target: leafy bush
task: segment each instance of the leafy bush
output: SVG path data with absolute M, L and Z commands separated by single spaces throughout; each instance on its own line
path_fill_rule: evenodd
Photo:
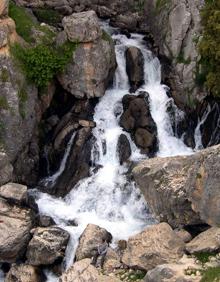
M 202 282 L 215 282 L 220 281 L 220 267 L 212 267 L 214 268 L 209 268 L 202 273 L 203 275 L 201 281 Z
M 215 96 L 220 96 L 220 1 L 212 0 L 206 0 L 205 5 L 201 12 L 202 24 L 204 29 L 202 38 L 198 45 L 199 51 L 201 56 L 200 65 L 200 70 L 198 76 L 199 78 L 201 73 L 204 80 L 205 85 L 211 93 Z
M 57 11 L 50 9 L 34 9 L 33 11 L 39 21 L 42 22 L 46 23 L 50 25 L 56 25 L 60 22 L 61 22 L 62 17 L 61 16 Z

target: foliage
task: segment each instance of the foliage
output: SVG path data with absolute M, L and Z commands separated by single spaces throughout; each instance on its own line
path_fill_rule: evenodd
M 220 267 L 212 267 L 214 268 L 209 268 L 202 272 L 203 276 L 202 277 L 201 282 L 216 282 L 220 281 Z
M 46 87 L 56 74 L 62 71 L 71 58 L 74 51 L 77 45 L 76 43 L 67 42 L 58 48 L 54 48 L 50 45 L 40 44 L 34 47 L 28 48 L 24 48 L 17 44 L 13 45 L 11 49 L 14 56 L 17 59 L 25 73 L 28 79 L 34 83 L 37 87 L 42 88 Z
M 62 18 L 60 14 L 56 11 L 51 9 L 34 9 L 33 11 L 39 21 L 42 22 L 46 23 L 50 25 L 56 25 L 60 22 Z
M 191 63 L 191 59 L 189 56 L 186 60 L 184 57 L 184 56 L 183 52 L 180 52 L 180 53 L 177 58 L 177 60 L 176 58 L 177 63 L 181 63 L 185 65 L 187 65 Z
M 136 0 L 135 3 L 134 9 L 138 12 L 142 12 L 144 10 L 145 0 Z
M 109 43 L 113 42 L 112 38 L 109 34 L 108 32 L 107 34 L 107 32 L 103 30 L 102 33 L 102 39 L 109 42 Z
M 168 0 L 157 0 L 156 3 L 156 10 L 159 11 L 170 1 Z
M 5 96 L 1 95 L 0 98 L 0 110 L 3 109 L 4 110 L 8 110 L 9 108 L 8 102 Z
M 199 50 L 201 57 L 199 64 L 199 71 L 197 75 L 197 82 L 201 83 L 205 83 L 205 85 L 211 93 L 215 96 L 220 96 L 220 1 L 212 0 L 206 0 L 204 7 L 201 12 L 202 24 L 204 29 L 202 38 L 198 45 Z
M 4 67 L 1 71 L 1 73 L 0 77 L 1 81 L 5 83 L 6 82 L 9 80 L 9 74 L 7 69 L 5 68 Z
M 216 255 L 215 253 L 205 252 L 200 252 L 202 253 L 197 253 L 193 255 L 196 257 L 197 261 L 198 260 L 202 263 L 204 263 L 209 262 L 210 258 L 214 256 L 216 256 Z M 201 178 L 201 175 L 198 177 Z

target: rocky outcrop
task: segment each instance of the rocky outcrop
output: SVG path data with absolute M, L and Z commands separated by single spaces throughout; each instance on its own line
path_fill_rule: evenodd
M 120 120 L 120 124 L 126 131 L 130 133 L 136 145 L 140 148 L 142 152 L 150 155 L 151 156 L 156 152 L 157 146 L 157 131 L 155 123 L 152 118 L 150 113 L 148 97 L 148 93 L 144 93 L 137 96 L 129 95 L 125 95 L 122 100 L 124 112 L 121 116 Z
M 0 187 L 0 197 L 6 199 L 8 202 L 19 205 L 23 205 L 27 203 L 27 186 L 15 183 L 9 183 Z
M 8 157 L 5 152 L 0 152 L 0 185 L 2 185 L 12 180 L 13 172 L 13 168 L 10 162 L 9 161 Z
M 131 88 L 131 92 L 135 92 L 144 82 L 144 59 L 142 53 L 140 49 L 136 47 L 129 47 L 126 51 L 125 55 L 126 57 L 126 69 L 128 76 Z
M 41 272 L 39 269 L 33 266 L 24 264 L 16 265 L 14 263 L 10 269 L 10 270 L 7 274 L 5 280 L 5 282 L 12 282 L 16 281 L 23 282 L 41 282 L 43 277 L 42 278 Z
M 183 255 L 184 244 L 182 240 L 178 237 L 169 225 L 165 223 L 161 223 L 147 228 L 142 232 L 134 236 L 129 238 L 127 248 L 124 253 L 122 258 L 122 262 L 131 268 L 135 268 L 142 269 L 147 271 L 155 267 L 160 264 L 168 263 L 173 262 L 177 262 Z
M 197 236 L 191 241 L 187 244 L 186 245 L 186 251 L 191 254 L 202 253 L 209 253 L 218 252 L 220 249 L 220 228 L 214 227 L 212 227 L 206 231 L 201 233 Z
M 63 19 L 64 31 L 69 41 L 79 43 L 77 48 L 73 55 L 72 63 L 71 61 L 63 72 L 58 78 L 63 88 L 69 92 L 77 98 L 90 98 L 103 96 L 110 81 L 112 80 L 116 64 L 115 54 L 113 41 L 104 37 L 102 39 L 102 32 L 98 22 L 97 16 L 94 12 L 91 11 L 87 12 L 79 13 L 76 15 L 72 15 Z M 88 30 L 91 24 L 95 28 L 89 31 Z
M 220 146 L 215 146 L 190 156 L 182 156 L 167 158 L 157 158 L 140 163 L 133 171 L 135 179 L 140 188 L 143 193 L 151 211 L 157 216 L 160 221 L 165 221 L 175 227 L 185 225 L 198 224 L 202 220 L 210 225 L 219 225 L 220 221 L 219 216 L 220 212 L 219 191 L 219 180 Z
M 196 271 L 200 266 L 196 264 L 194 259 L 192 258 L 188 258 L 184 256 L 184 257 L 180 259 L 178 263 L 172 264 L 166 264 L 160 265 L 153 269 L 149 271 L 148 272 L 144 279 L 144 282 L 175 282 L 179 281 L 190 282 L 197 282 L 201 281 L 200 271 Z M 193 269 L 195 273 L 193 276 L 187 274 L 187 270 L 190 270 L 188 269 Z
M 42 228 L 38 228 L 34 230 L 33 237 L 29 243 L 26 254 L 27 258 L 29 264 L 37 266 L 38 265 L 44 265 L 53 264 L 56 260 L 64 258 L 65 251 L 69 238 L 69 233 L 59 227 L 53 226 L 54 227 Z
M 71 281 L 78 282 L 88 282 L 86 281 L 93 282 L 107 282 L 105 281 L 112 282 L 119 282 L 120 280 L 115 277 L 102 275 L 95 267 L 91 265 L 91 260 L 89 259 L 85 259 L 77 262 L 73 264 L 73 266 L 68 269 L 60 278 L 60 282 L 73 282 Z
M 199 59 L 197 48 L 197 44 L 201 35 L 200 15 L 200 11 L 204 2 L 201 0 L 193 0 L 187 1 L 183 0 L 179 1 L 175 0 L 167 1 L 147 0 L 145 3 L 146 20 L 153 35 L 155 42 L 159 47 L 160 54 L 164 55 L 171 60 L 170 74 L 168 75 L 172 90 L 172 95 L 174 98 L 177 105 L 183 109 L 192 107 L 193 101 L 203 99 L 206 94 L 197 86 L 195 81 L 196 71 L 196 64 Z
M 111 242 L 112 237 L 110 233 L 106 230 L 105 229 L 98 226 L 97 225 L 89 224 L 86 228 L 82 234 L 80 238 L 78 247 L 76 251 L 76 261 L 81 260 L 85 258 L 91 258 L 94 254 L 94 248 L 95 248 L 105 240 L 108 242 Z
M 16 206 L 10 205 L 4 199 L 0 198 L 0 257 L 0 262 L 6 262 L 10 263 L 14 262 L 23 256 L 26 249 L 27 244 L 30 239 L 30 231 L 33 225 L 32 220 L 32 215 L 29 209 L 20 208 Z
M 8 15 L 8 0 L 2 0 L 0 4 L 0 17 L 3 17 Z

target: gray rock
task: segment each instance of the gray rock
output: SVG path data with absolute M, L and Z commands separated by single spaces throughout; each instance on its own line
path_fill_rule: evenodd
M 220 250 L 220 228 L 214 227 L 212 227 L 206 231 L 201 233 L 197 236 L 191 241 L 187 244 L 186 245 L 186 251 L 191 254 L 200 253 L 209 253 L 216 252 Z
M 17 265 L 13 264 L 10 269 L 10 270 L 7 274 L 5 280 L 5 282 L 12 282 L 16 281 L 23 282 L 41 282 L 42 280 L 41 273 L 39 269 L 33 266 L 24 264 Z
M 9 201 L 16 204 L 23 204 L 27 203 L 27 186 L 15 183 L 9 183 L 0 187 L 0 197 L 5 198 L 9 203 Z
M 183 229 L 177 229 L 173 231 L 176 233 L 177 237 L 178 236 L 186 243 L 190 242 L 192 239 L 192 235 L 187 231 Z
M 84 231 L 81 236 L 79 242 L 79 244 L 76 251 L 76 260 L 78 261 L 87 258 L 91 258 L 94 254 L 94 248 L 97 248 L 99 244 L 101 244 L 103 239 L 107 241 L 108 242 L 110 242 L 112 238 L 111 234 L 105 229 L 98 226 L 97 225 L 89 224 Z
M 31 211 L 27 209 L 23 209 L 16 206 L 11 206 L 4 200 L 0 198 L 0 257 L 0 262 L 6 262 L 11 263 L 15 262 L 22 257 L 24 253 L 29 240 L 30 240 L 30 231 L 32 227 L 32 220 Z
M 13 170 L 13 168 L 10 162 L 9 163 L 8 155 L 7 157 L 6 153 L 0 151 L 0 185 L 2 185 L 12 180 Z
M 203 150 L 193 155 L 187 156 L 181 156 L 166 158 L 157 158 L 145 161 L 139 164 L 133 171 L 134 177 L 146 200 L 152 212 L 157 216 L 160 221 L 165 221 L 174 227 L 197 224 L 204 221 L 210 225 L 219 225 L 220 221 L 220 197 L 219 193 L 220 163 L 220 146 L 216 146 Z
M 69 41 L 74 42 L 86 43 L 87 42 L 92 42 L 96 40 L 101 37 L 102 33 L 102 31 L 99 24 L 97 14 L 93 11 L 86 11 L 88 12 L 75 13 L 70 16 L 64 18 L 62 22 L 65 31 L 69 40 Z
M 133 91 L 135 91 L 143 84 L 144 80 L 144 58 L 140 49 L 136 47 L 129 47 L 126 51 L 126 68 L 130 83 L 131 87 L 132 87 Z
M 115 56 L 114 45 L 112 41 L 108 41 L 101 39 L 99 39 L 94 42 L 80 44 L 74 53 L 72 61 L 68 64 L 63 73 L 58 76 L 58 79 L 61 84 L 63 88 L 69 92 L 77 98 L 90 98 L 99 97 L 103 96 L 107 87 L 109 83 L 112 79 L 116 65 L 116 60 Z
M 134 268 L 143 269 L 147 271 L 155 267 L 160 264 L 176 262 L 183 256 L 184 244 L 182 240 L 177 236 L 170 226 L 166 223 L 163 223 L 146 228 L 143 232 L 129 238 L 126 249 L 122 257 L 122 262 L 128 266 Z
M 65 250 L 69 239 L 69 233 L 61 228 L 54 226 L 55 227 L 41 228 L 36 228 L 34 231 L 33 237 L 29 243 L 26 254 L 27 258 L 29 264 L 37 266 L 38 265 L 47 265 L 52 264 L 58 259 L 63 258 L 65 254 Z
M 131 155 L 132 152 L 131 151 L 130 143 L 126 135 L 125 134 L 121 134 L 118 141 L 117 148 L 119 159 L 119 161 L 121 165 L 128 160 Z

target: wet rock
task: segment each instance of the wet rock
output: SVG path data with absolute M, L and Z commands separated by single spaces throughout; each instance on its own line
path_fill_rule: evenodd
M 120 262 L 120 257 L 116 251 L 111 248 L 108 248 L 108 249 L 105 259 L 103 268 L 105 272 L 112 273 L 114 269 L 119 269 L 122 265 L 121 260 Z
M 20 205 L 27 203 L 27 186 L 15 183 L 9 183 L 0 187 L 0 197 L 5 198 L 8 202 Z
M 71 16 L 65 17 L 64 18 L 62 22 L 65 31 L 67 35 L 69 40 L 72 42 L 79 42 L 83 43 L 95 41 L 97 39 L 101 37 L 102 33 L 98 20 L 98 18 L 95 12 L 93 11 L 86 11 L 88 12 L 76 13 L 72 14 Z
M 12 180 L 13 168 L 10 162 L 9 161 L 7 154 L 3 152 L 0 152 L 0 185 L 2 185 Z
M 8 14 L 8 8 L 9 0 L 2 0 L 0 4 L 0 18 L 3 17 L 7 16 Z
M 141 149 L 143 153 L 149 154 L 149 156 L 153 156 L 157 149 L 157 130 L 156 125 L 152 118 L 150 113 L 149 106 L 148 96 L 145 92 L 137 96 L 129 95 L 125 95 L 122 100 L 124 111 L 120 119 L 120 124 L 126 131 L 130 132 L 133 139 L 136 145 Z
M 54 220 L 52 220 L 54 219 L 48 216 L 43 215 L 39 215 L 38 220 L 38 225 L 41 227 L 49 227 L 56 224 Z
M 6 201 L 0 198 L 0 262 L 5 262 L 12 263 L 22 257 L 26 249 L 27 244 L 30 239 L 30 231 L 32 227 L 32 215 L 30 209 L 23 209 L 16 206 L 9 205 Z
M 41 271 L 37 268 L 33 266 L 24 264 L 18 265 L 13 264 L 10 270 L 7 274 L 5 280 L 5 282 L 12 282 L 16 281 L 23 282 L 41 282 L 42 280 L 42 276 Z
M 147 271 L 155 267 L 160 264 L 176 262 L 183 256 L 184 244 L 182 240 L 177 236 L 170 226 L 166 223 L 162 223 L 147 228 L 142 232 L 134 236 L 129 238 L 127 248 L 124 253 L 122 258 L 122 262 L 128 266 L 134 268 L 143 269 Z
M 202 279 L 201 278 L 200 276 L 190 276 L 186 273 L 188 269 L 199 269 L 199 267 L 192 258 L 188 258 L 184 256 L 183 258 L 178 261 L 178 263 L 172 264 L 165 264 L 157 266 L 153 269 L 147 272 L 147 274 L 144 279 L 144 282 L 175 282 L 179 281 L 186 282 L 198 282 Z
M 68 269 L 60 278 L 60 282 L 73 282 L 71 281 L 78 282 L 88 282 L 86 281 L 93 282 L 107 282 L 105 281 L 112 282 L 119 282 L 120 280 L 113 276 L 106 276 L 101 274 L 95 267 L 91 265 L 91 260 L 89 259 L 83 259 L 73 264 L 73 266 Z
M 117 27 L 123 30 L 124 29 L 129 31 L 132 32 L 136 31 L 138 24 L 139 18 L 138 13 L 128 13 L 124 14 L 120 14 L 115 17 L 112 18 L 110 22 L 111 25 L 115 27 Z
M 186 243 L 187 243 L 192 240 L 192 235 L 187 231 L 183 229 L 178 229 L 174 230 L 174 231 L 178 237 L 179 237 Z
M 78 247 L 76 251 L 76 259 L 77 261 L 81 260 L 85 258 L 90 258 L 94 255 L 93 250 L 94 252 L 94 248 L 95 248 L 99 247 L 97 246 L 102 243 L 102 240 L 106 240 L 107 242 L 111 242 L 112 236 L 107 230 L 96 225 L 90 224 L 86 227 L 80 238 Z
M 34 231 L 33 237 L 29 243 L 26 254 L 27 258 L 29 264 L 34 265 L 46 265 L 53 264 L 57 260 L 63 258 L 65 254 L 65 250 L 69 239 L 69 233 L 61 228 L 54 226 L 55 227 L 41 228 L 36 228 Z
M 87 120 L 79 120 L 79 125 L 83 127 L 87 127 L 94 128 L 96 126 L 95 122 Z
M 132 152 L 131 151 L 130 143 L 128 139 L 125 134 L 121 134 L 118 141 L 117 149 L 119 157 L 119 160 L 121 165 L 125 162 L 130 158 Z
M 126 69 L 129 79 L 130 85 L 132 88 L 134 93 L 144 82 L 144 58 L 140 49 L 136 47 L 129 47 L 126 51 L 125 55 L 126 57 Z
M 220 222 L 219 218 L 220 196 L 219 197 L 220 146 L 215 146 L 208 149 L 200 151 L 193 155 L 187 156 L 181 156 L 166 158 L 156 158 L 151 160 L 147 160 L 139 164 L 133 171 L 134 177 L 146 200 L 152 212 L 157 216 L 159 220 L 168 222 L 171 226 L 175 227 L 198 224 L 205 222 L 210 225 L 218 225 Z
M 212 227 L 206 231 L 201 233 L 197 236 L 191 241 L 187 244 L 186 245 L 186 251 L 191 254 L 200 253 L 207 253 L 218 252 L 220 249 L 220 228 L 214 227 Z

